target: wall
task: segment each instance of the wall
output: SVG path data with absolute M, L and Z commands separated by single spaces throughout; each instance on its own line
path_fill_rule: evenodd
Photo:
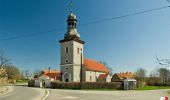
M 98 77 L 99 77 L 100 74 L 106 74 L 102 72 L 88 71 L 86 71 L 86 82 L 96 82 Z M 91 76 L 91 80 L 90 78 Z

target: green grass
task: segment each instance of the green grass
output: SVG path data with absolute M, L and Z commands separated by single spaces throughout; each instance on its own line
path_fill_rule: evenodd
M 170 86 L 145 86 L 141 88 L 136 89 L 139 90 L 153 90 L 166 89 L 170 89 Z
M 22 80 L 18 80 L 15 82 L 20 83 L 27 83 L 29 81 L 26 79 Z

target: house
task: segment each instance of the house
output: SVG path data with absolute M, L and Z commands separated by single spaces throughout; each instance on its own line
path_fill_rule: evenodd
M 40 76 L 42 76 L 43 75 L 48 77 L 54 80 L 56 80 L 60 81 L 61 76 L 60 78 L 61 74 L 60 71 L 56 70 L 44 70 L 42 71 Z
M 40 77 L 34 79 L 35 81 L 35 86 L 38 87 L 51 87 L 51 81 L 60 81 L 61 76 L 60 78 L 61 74 L 60 71 L 56 70 L 43 70 L 41 73 Z
M 64 39 L 63 39 L 59 41 L 60 45 L 60 67 L 62 75 L 62 82 L 97 82 L 97 80 L 101 74 L 107 74 L 107 76 L 110 72 L 110 70 L 104 65 L 94 60 L 88 59 L 84 57 L 84 46 L 85 42 L 80 38 L 80 35 L 77 30 L 77 18 L 73 11 L 70 11 L 70 13 L 67 18 L 67 31 L 64 36 Z
M 131 72 L 126 72 L 124 73 L 123 71 L 122 73 L 118 73 L 114 74 L 111 80 L 113 82 L 117 82 L 124 81 L 126 79 L 134 78 L 134 74 Z
M 132 90 L 136 89 L 136 80 L 134 78 L 134 74 L 132 72 L 128 72 L 124 73 L 125 72 L 121 73 L 118 73 L 114 74 L 111 80 L 113 82 L 123 82 L 124 88 L 126 90 Z
M 97 82 L 111 82 L 112 74 L 100 74 L 98 78 Z

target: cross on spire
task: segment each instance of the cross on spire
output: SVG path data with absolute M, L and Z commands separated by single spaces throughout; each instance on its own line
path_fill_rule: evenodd
M 70 10 L 73 11 L 73 0 L 70 0 Z

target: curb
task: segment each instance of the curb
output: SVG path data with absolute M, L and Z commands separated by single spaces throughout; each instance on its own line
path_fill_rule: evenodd
M 41 100 L 45 100 L 49 95 L 49 90 L 47 89 L 45 90 L 45 94 L 41 99 Z

